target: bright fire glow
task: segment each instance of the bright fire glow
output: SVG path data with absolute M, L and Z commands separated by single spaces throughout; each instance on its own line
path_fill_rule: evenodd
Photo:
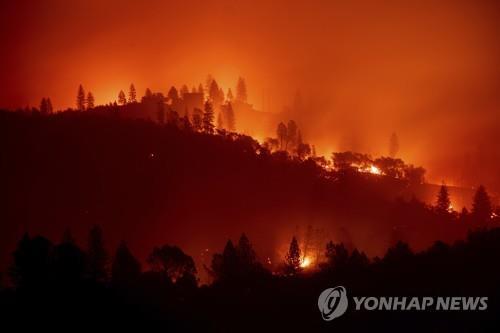
M 381 175 L 381 170 L 377 167 L 373 165 L 371 165 L 370 168 L 369 172 L 373 174 L 380 175 Z
M 302 261 L 300 265 L 300 267 L 305 268 L 309 267 L 311 265 L 311 261 L 310 258 L 306 257 L 302 260 Z

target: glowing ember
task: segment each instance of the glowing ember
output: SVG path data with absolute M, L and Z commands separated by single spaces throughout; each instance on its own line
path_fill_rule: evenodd
M 311 261 L 310 258 L 306 257 L 302 260 L 302 261 L 300 265 L 300 267 L 305 268 L 309 267 L 311 265 Z

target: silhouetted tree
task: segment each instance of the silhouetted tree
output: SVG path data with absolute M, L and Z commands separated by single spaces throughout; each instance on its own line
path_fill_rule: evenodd
M 87 104 L 87 109 L 93 109 L 95 106 L 95 100 L 93 94 L 89 91 L 87 94 L 86 102 Z
M 54 247 L 53 256 L 53 267 L 55 280 L 60 285 L 73 285 L 81 281 L 83 278 L 85 270 L 85 253 L 75 244 L 74 240 L 68 230 L 63 234 L 63 239 L 61 243 Z
M 226 113 L 225 115 L 226 123 L 226 128 L 230 131 L 235 131 L 235 117 L 233 108 L 231 103 L 229 102 L 227 105 L 225 109 Z
M 90 278 L 97 281 L 105 281 L 108 276 L 108 255 L 103 242 L 102 230 L 99 226 L 95 225 L 90 230 L 88 239 L 87 266 L 87 270 Z
M 441 214 L 445 214 L 449 213 L 451 203 L 449 195 L 447 186 L 444 184 L 442 184 L 437 197 L 436 205 L 435 207 L 437 212 Z
M 40 108 L 39 106 L 40 112 L 41 114 L 46 115 L 48 114 L 48 107 L 46 98 L 42 98 L 41 102 L 40 103 Z
M 483 223 L 491 219 L 491 216 L 493 211 L 490 198 L 484 186 L 480 185 L 477 190 L 473 198 L 472 215 L 476 222 Z
M 403 178 L 405 165 L 401 159 L 396 159 L 388 157 L 382 157 L 375 159 L 374 164 L 380 169 L 382 173 L 390 177 L 397 178 Z
M 212 271 L 216 280 L 221 281 L 233 281 L 237 278 L 239 274 L 238 269 L 238 257 L 237 252 L 231 240 L 228 240 L 226 244 L 222 254 L 214 254 L 212 261 Z
M 46 99 L 47 107 L 47 112 L 50 114 L 52 114 L 54 110 L 53 111 L 53 106 L 50 98 L 48 98 Z
M 126 244 L 123 240 L 119 245 L 113 260 L 112 267 L 112 282 L 114 286 L 121 287 L 126 287 L 135 284 L 138 280 L 140 276 L 141 272 L 141 266 L 137 259 L 133 256 Z
M 426 170 L 422 167 L 415 167 L 412 165 L 405 165 L 403 168 L 403 174 L 404 180 L 405 180 L 409 183 L 414 185 L 423 184 L 425 180 L 425 176 Z
M 198 87 L 198 93 L 199 93 L 203 95 L 204 95 L 204 90 L 202 84 L 200 83 Z
M 46 285 L 50 278 L 50 273 L 51 261 L 50 255 L 52 248 L 51 242 L 45 238 L 39 236 L 31 239 L 26 232 L 19 242 L 17 248 L 13 254 L 13 264 L 10 270 L 10 275 L 14 284 L 18 287 L 25 287 L 30 288 L 35 287 L 42 287 Z
M 203 131 L 208 134 L 213 134 L 214 130 L 214 113 L 212 105 L 209 100 L 205 102 L 203 117 L 202 122 Z
M 155 247 L 148 258 L 148 263 L 152 266 L 153 271 L 162 273 L 163 274 L 174 283 L 181 278 L 188 275 L 194 276 L 196 274 L 196 270 L 194 262 L 192 258 L 184 253 L 181 249 L 175 246 L 165 245 L 161 247 Z
M 178 92 L 176 88 L 173 86 L 172 86 L 169 91 L 167 95 L 167 98 L 173 103 L 177 102 L 179 98 Z
M 226 98 L 228 102 L 232 102 L 234 98 L 231 88 L 228 88 L 228 91 L 226 95 Z
M 331 241 L 326 244 L 326 251 L 325 255 L 327 260 L 327 265 L 332 268 L 338 269 L 343 268 L 347 265 L 349 258 L 349 254 L 343 243 L 335 244 Z
M 293 146 L 295 146 L 297 138 L 297 131 L 298 129 L 296 124 L 294 120 L 290 120 L 288 123 L 287 130 L 286 145 L 285 150 L 287 150 L 289 144 Z
M 131 84 L 129 88 L 128 98 L 128 102 L 130 103 L 134 103 L 137 102 L 137 96 L 136 89 L 134 85 L 135 84 Z
M 303 159 L 310 155 L 311 155 L 311 148 L 309 145 L 309 144 L 304 143 L 302 137 L 300 130 L 298 132 L 297 139 L 296 152 L 299 159 Z
M 216 81 L 214 80 L 212 80 L 209 91 L 209 98 L 215 107 L 217 108 L 221 105 L 223 101 L 223 97 L 220 93 L 221 91 Z
M 217 123 L 216 121 L 217 126 L 216 126 L 218 130 L 223 130 L 224 128 L 223 116 L 222 112 L 219 112 L 217 116 Z
M 77 109 L 81 111 L 85 110 L 85 92 L 82 85 L 80 84 L 78 89 L 76 103 Z
M 392 134 L 389 141 L 389 155 L 391 158 L 395 158 L 399 150 L 399 140 L 396 134 L 397 133 L 392 133 Z
M 385 256 L 384 256 L 383 260 L 386 264 L 397 265 L 403 263 L 408 263 L 413 256 L 413 253 L 406 242 L 398 241 L 396 244 L 388 249 Z
M 125 94 L 122 89 L 121 91 L 120 89 L 118 96 L 118 104 L 123 105 L 127 104 L 127 102 Z
M 181 98 L 184 98 L 184 95 L 188 93 L 189 93 L 189 89 L 188 89 L 187 85 L 184 84 L 181 88 L 180 93 Z
M 280 149 L 283 149 L 283 143 L 286 142 L 287 138 L 287 128 L 285 124 L 281 122 L 278 124 L 277 131 L 277 136 L 280 143 Z
M 242 266 L 251 266 L 255 264 L 256 262 L 256 254 L 249 240 L 245 234 L 243 233 L 240 237 L 236 250 L 237 255 Z
M 297 240 L 295 237 L 293 237 L 288 251 L 285 258 L 285 273 L 288 274 L 294 274 L 300 271 L 302 262 L 301 253 Z
M 236 92 L 236 99 L 241 102 L 246 103 L 247 101 L 247 89 L 245 80 L 241 77 L 240 76 L 237 83 Z
M 145 92 L 145 95 L 143 96 L 143 100 L 148 100 L 152 98 L 153 97 L 153 93 L 152 92 L 148 87 Z
M 196 107 L 193 111 L 192 120 L 192 125 L 194 130 L 198 132 L 202 130 L 203 128 L 203 111 L 197 108 Z

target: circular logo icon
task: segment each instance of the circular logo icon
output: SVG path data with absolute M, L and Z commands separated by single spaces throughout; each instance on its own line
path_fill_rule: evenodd
M 324 320 L 326 321 L 330 321 L 344 314 L 347 309 L 348 304 L 348 300 L 346 290 L 343 286 L 337 286 L 337 287 L 325 289 L 320 295 L 318 299 L 318 306 Z

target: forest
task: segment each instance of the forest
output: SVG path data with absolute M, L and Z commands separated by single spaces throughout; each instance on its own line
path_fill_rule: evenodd
M 292 120 L 278 124 L 275 137 L 262 142 L 215 124 L 214 107 L 208 100 L 198 114 L 181 115 L 148 92 L 141 101 L 52 112 L 48 98 L 43 100 L 39 109 L 0 112 L 2 176 L 6 196 L 2 204 L 2 272 L 1 311 L 8 318 L 43 318 L 55 312 L 63 321 L 100 320 L 122 324 L 160 322 L 171 330 L 252 331 L 261 327 L 271 330 L 328 330 L 332 328 L 317 320 L 316 298 L 326 286 L 343 285 L 356 293 L 392 295 L 411 292 L 413 296 L 430 294 L 491 296 L 487 312 L 462 314 L 446 313 L 445 317 L 455 319 L 450 327 L 432 313 L 395 313 L 377 317 L 376 323 L 389 331 L 395 322 L 409 323 L 408 331 L 419 331 L 425 327 L 466 330 L 474 328 L 479 319 L 485 328 L 497 318 L 500 273 L 495 263 L 500 252 L 499 211 L 483 186 L 478 186 L 470 209 L 454 210 L 446 184 L 441 186 L 432 205 L 421 201 L 411 194 L 425 184 L 425 170 L 393 157 L 376 157 L 356 152 L 333 152 L 331 157 L 316 156 L 313 147 L 303 141 L 297 124 Z M 371 327 L 372 315 L 352 312 L 335 324 L 354 331 L 353 321 L 365 328 Z M 237 122 L 239 113 L 233 112 L 232 121 Z

